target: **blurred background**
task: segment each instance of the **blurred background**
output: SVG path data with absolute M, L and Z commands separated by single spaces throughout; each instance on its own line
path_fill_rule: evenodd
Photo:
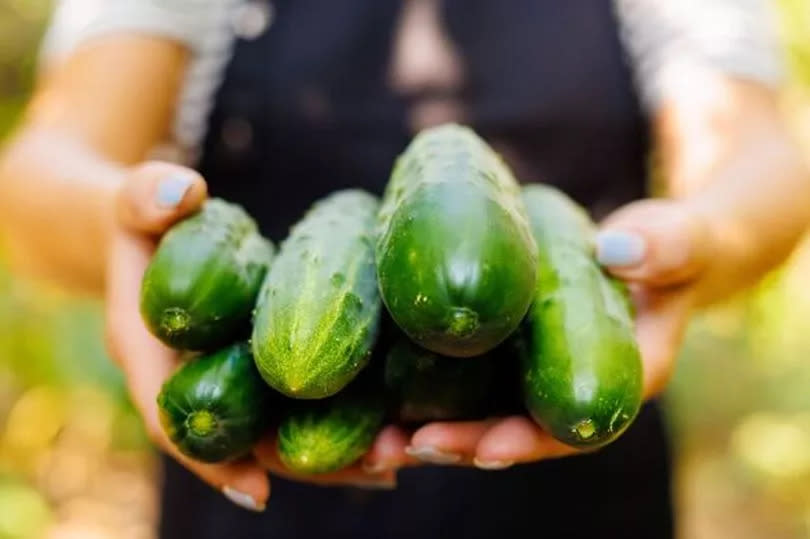
M 665 398 L 676 461 L 676 495 L 681 538 L 810 538 L 810 285 L 810 240 L 783 269 L 769 276 L 755 291 L 700 316 L 691 326 L 674 381 Z M 104 355 L 99 305 L 95 300 L 70 298 L 40 285 L 14 279 L 4 269 L 0 251 L 0 539 L 57 538 L 154 538 L 157 499 L 155 458 L 127 399 L 120 375 Z M 0 0 L 0 142 L 12 127 L 31 88 L 38 46 L 52 5 L 50 0 Z M 810 158 L 810 0 L 774 0 L 791 81 L 784 90 L 784 110 Z

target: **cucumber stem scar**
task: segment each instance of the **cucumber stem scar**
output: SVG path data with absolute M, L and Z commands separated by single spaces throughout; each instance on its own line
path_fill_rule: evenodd
M 455 337 L 464 338 L 473 334 L 479 329 L 479 318 L 476 312 L 466 307 L 456 307 L 450 311 L 450 322 L 448 328 L 448 332 Z
M 575 425 L 574 429 L 577 435 L 580 439 L 584 441 L 589 439 L 593 437 L 596 432 L 596 428 L 593 421 L 590 419 L 586 419 L 579 422 Z
M 206 410 L 199 410 L 191 413 L 188 417 L 186 421 L 187 426 L 192 433 L 197 436 L 204 437 L 210 435 L 215 430 L 217 423 L 216 419 L 210 411 Z
M 186 310 L 179 308 L 168 308 L 163 312 L 160 323 L 161 327 L 167 334 L 171 335 L 179 333 L 187 329 L 191 318 Z

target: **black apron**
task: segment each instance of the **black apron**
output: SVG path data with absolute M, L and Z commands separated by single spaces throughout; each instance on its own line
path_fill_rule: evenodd
M 214 194 L 243 204 L 259 221 L 264 232 L 278 242 L 313 201 L 339 188 L 360 187 L 379 194 L 384 187 L 394 159 L 412 136 L 406 128 L 409 99 L 396 96 L 386 85 L 394 28 L 402 2 L 395 0 L 277 0 L 272 27 L 254 41 L 239 40 L 212 116 L 200 168 Z M 463 468 L 425 467 L 401 471 L 397 490 L 390 492 L 318 487 L 272 478 L 272 493 L 266 513 L 254 515 L 235 506 L 166 458 L 161 536 L 168 538 L 323 538 L 569 537 L 664 538 L 672 536 L 669 455 L 660 412 L 649 404 L 621 440 L 595 454 L 513 467 L 507 471 L 487 472 Z M 644 194 L 647 130 L 620 42 L 610 0 L 445 0 L 442 5 L 443 22 L 464 63 L 465 81 L 461 94 L 469 123 L 504 154 L 522 182 L 541 181 L 558 185 L 598 215 Z

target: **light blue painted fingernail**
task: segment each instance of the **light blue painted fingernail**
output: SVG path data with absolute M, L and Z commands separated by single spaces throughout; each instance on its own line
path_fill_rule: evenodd
M 166 208 L 173 208 L 179 205 L 190 188 L 193 183 L 193 178 L 186 176 L 179 175 L 177 176 L 171 176 L 163 179 L 159 182 L 156 193 L 156 201 L 159 206 Z
M 599 233 L 596 238 L 596 254 L 598 262 L 604 266 L 625 267 L 639 265 L 643 260 L 646 253 L 646 242 L 640 235 L 628 232 L 616 230 L 607 230 Z

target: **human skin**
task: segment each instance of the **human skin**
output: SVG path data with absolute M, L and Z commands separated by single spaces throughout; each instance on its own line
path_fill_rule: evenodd
M 265 470 L 291 477 L 278 460 L 272 438 L 258 444 L 254 458 L 230 464 L 200 464 L 183 457 L 169 443 L 159 425 L 155 396 L 179 358 L 149 334 L 138 315 L 139 282 L 159 236 L 172 224 L 200 206 L 207 194 L 205 180 L 192 170 L 166 163 L 144 162 L 149 150 L 167 137 L 173 109 L 188 61 L 188 52 L 174 42 L 140 35 L 119 35 L 98 39 L 80 48 L 40 84 L 22 122 L 0 157 L 0 236 L 13 268 L 19 273 L 52 281 L 74 290 L 104 295 L 109 353 L 124 371 L 131 396 L 153 441 L 199 477 L 241 505 L 258 511 L 266 505 L 271 487 Z M 656 112 L 653 125 L 669 197 L 638 201 L 619 209 L 601 225 L 613 243 L 625 244 L 624 258 L 609 250 L 605 239 L 598 256 L 609 262 L 608 269 L 631 284 L 637 306 L 637 332 L 644 364 L 646 398 L 661 392 L 669 378 L 684 328 L 693 310 L 744 288 L 787 257 L 810 220 L 810 183 L 800 155 L 784 129 L 774 93 L 758 84 L 717 76 L 706 99 L 673 93 Z M 397 468 L 422 461 L 476 465 L 489 469 L 573 453 L 572 449 L 553 440 L 527 417 L 517 416 L 474 422 L 428 424 L 412 434 L 389 425 L 360 464 L 342 472 L 307 481 L 392 488 Z

